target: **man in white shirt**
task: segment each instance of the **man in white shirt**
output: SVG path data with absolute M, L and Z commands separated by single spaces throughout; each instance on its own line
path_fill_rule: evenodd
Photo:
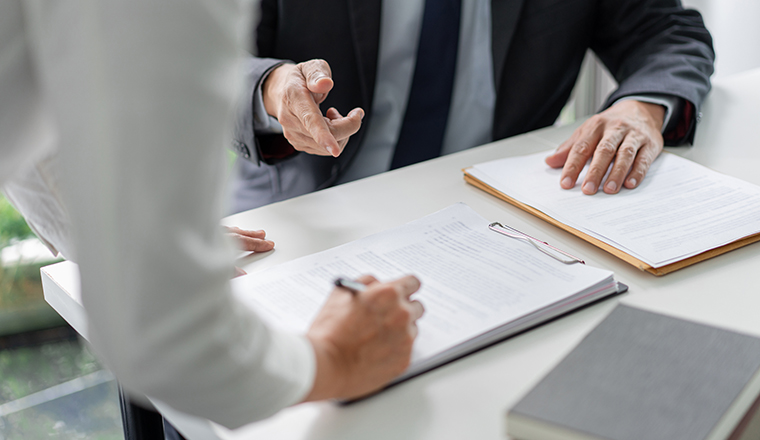
M 240 84 L 241 36 L 248 34 L 249 5 L 238 1 L 152 0 L 44 1 L 6 0 L 0 3 L 0 184 L 33 185 L 25 207 L 36 230 L 48 243 L 79 263 L 83 301 L 88 317 L 90 342 L 126 390 L 150 396 L 181 410 L 233 428 L 268 416 L 289 405 L 308 400 L 357 397 L 378 389 L 407 368 L 422 306 L 408 297 L 420 287 L 412 276 L 381 284 L 369 276 L 360 279 L 369 289 L 357 295 L 336 288 L 306 335 L 293 335 L 270 329 L 250 310 L 236 300 L 229 283 L 233 254 L 219 227 L 228 127 Z M 70 217 L 70 227 L 60 222 L 63 215 Z M 35 205 L 40 193 L 46 198 Z
M 235 210 L 248 209 L 444 154 L 450 153 L 553 124 L 568 99 L 587 48 L 594 51 L 618 80 L 620 86 L 609 98 L 602 111 L 585 124 L 546 161 L 552 167 L 564 167 L 559 186 L 573 188 L 583 165 L 591 159 L 591 170 L 580 186 L 587 195 L 601 190 L 612 194 L 638 186 L 665 143 L 672 145 L 691 142 L 699 113 L 699 106 L 707 93 L 714 55 L 710 36 L 696 10 L 685 10 L 678 0 L 347 0 L 262 0 L 262 19 L 258 29 L 258 58 L 249 60 L 249 91 L 245 97 L 252 105 L 239 117 L 234 146 L 241 156 L 237 164 L 240 177 L 235 186 Z M 438 136 L 434 152 L 409 159 L 397 157 Z M 443 107 L 443 123 L 420 121 Z M 426 85 L 448 75 L 453 81 L 438 89 Z M 447 62 L 451 53 L 439 48 L 453 42 L 454 63 Z M 601 181 L 611 162 L 615 164 L 608 179 Z

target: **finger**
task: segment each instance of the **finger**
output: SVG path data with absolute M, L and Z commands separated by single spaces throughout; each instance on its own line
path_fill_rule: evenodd
M 418 335 L 419 331 L 417 326 L 415 322 L 413 322 L 409 324 L 407 332 L 412 339 L 416 339 Z
M 305 62 L 298 65 L 306 81 L 307 87 L 315 96 L 315 101 L 319 104 L 324 100 L 333 87 L 334 84 L 332 78 L 331 70 L 328 63 L 320 59 Z
M 337 154 L 328 153 L 318 144 L 314 140 L 310 135 L 305 135 L 296 131 L 283 130 L 286 138 L 298 151 L 302 151 L 314 155 L 332 155 L 337 156 L 341 154 L 350 137 L 357 132 L 361 127 L 361 122 L 364 116 L 364 111 L 360 108 L 354 109 L 348 116 L 344 117 L 336 110 L 331 107 L 326 114 L 325 121 L 328 125 L 334 139 L 337 140 Z M 331 121 L 330 117 L 338 117 Z
M 626 180 L 625 185 L 626 188 L 631 189 L 636 188 L 643 180 L 652 164 L 662 150 L 662 145 L 653 144 L 651 141 L 645 144 L 639 151 L 634 162 L 632 169 Z
M 565 189 L 570 189 L 574 187 L 578 177 L 586 164 L 591 157 L 595 148 L 602 136 L 601 127 L 596 127 L 593 131 L 587 134 L 579 135 L 577 139 L 571 147 L 564 165 L 560 180 L 561 187 Z
M 595 148 L 589 169 L 583 181 L 582 190 L 584 194 L 591 195 L 596 193 L 602 180 L 605 175 L 617 152 L 618 147 L 621 143 L 625 134 L 624 130 L 618 129 L 614 129 L 605 133 Z
M 298 131 L 286 130 L 283 125 L 283 134 L 287 140 L 295 149 L 312 155 L 327 156 L 331 156 L 332 154 L 324 149 L 325 148 L 316 143 L 314 139 L 308 133 L 304 134 Z
M 413 323 L 422 317 L 425 311 L 424 307 L 421 302 L 417 300 L 409 301 L 410 319 L 412 323 Z
M 334 108 L 330 108 L 323 119 L 329 128 L 332 138 L 337 141 L 337 154 L 333 154 L 317 143 L 310 133 L 301 131 L 305 128 L 301 121 L 294 115 L 284 116 L 284 122 L 280 122 L 283 127 L 283 134 L 288 141 L 296 150 L 315 155 L 339 155 L 347 143 L 348 138 L 357 132 L 361 127 L 361 122 L 364 116 L 364 111 L 360 107 L 351 111 L 348 116 L 344 117 Z
M 360 107 L 351 111 L 348 116 L 337 119 L 328 120 L 327 123 L 334 138 L 340 141 L 348 138 L 356 133 L 361 127 L 364 111 Z
M 629 132 L 618 149 L 613 167 L 604 185 L 604 192 L 608 194 L 616 194 L 622 187 L 623 181 L 631 169 L 638 151 L 641 147 L 642 142 L 641 137 Z
M 236 238 L 238 242 L 241 249 L 245 251 L 252 252 L 265 252 L 269 251 L 273 249 L 275 245 L 273 241 L 243 236 L 238 235 Z
M 409 275 L 390 282 L 389 285 L 391 285 L 400 296 L 407 299 L 420 288 L 421 284 L 419 280 L 415 276 Z
M 570 138 L 565 141 L 549 156 L 545 157 L 545 163 L 553 168 L 559 168 L 565 164 L 570 150 L 575 141 L 577 130 Z
M 379 282 L 374 276 L 370 275 L 363 275 L 359 277 L 355 280 L 357 281 L 368 286 Z
M 328 119 L 333 120 L 343 118 L 343 117 L 338 110 L 333 107 L 329 108 L 325 114 L 325 115 Z
M 333 136 L 329 129 L 325 118 L 323 117 L 317 104 L 311 96 L 307 93 L 305 94 L 298 92 L 299 96 L 295 99 L 292 111 L 315 142 L 331 155 L 336 156 L 339 154 L 337 141 Z
M 226 227 L 229 233 L 240 235 L 248 237 L 257 238 L 262 239 L 266 237 L 266 234 L 264 230 L 256 230 L 256 231 L 240 229 L 240 228 L 232 226 L 233 227 Z

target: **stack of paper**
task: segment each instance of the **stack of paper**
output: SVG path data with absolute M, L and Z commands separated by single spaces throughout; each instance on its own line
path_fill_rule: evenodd
M 660 268 L 683 261 L 712 249 L 717 249 L 760 233 L 760 187 L 732 177 L 718 173 L 693 162 L 668 153 L 662 154 L 651 167 L 646 178 L 638 188 L 633 190 L 622 189 L 619 194 L 611 195 L 600 192 L 592 196 L 582 194 L 579 184 L 571 190 L 562 190 L 559 185 L 561 170 L 548 167 L 543 161 L 548 152 L 525 156 L 501 159 L 476 165 L 466 171 L 467 175 L 495 190 L 506 198 L 532 208 L 555 220 L 560 224 L 594 238 L 645 263 L 642 267 Z M 740 244 L 758 240 L 759 236 Z M 577 181 L 582 182 L 585 170 Z
M 413 376 L 618 291 L 612 272 L 580 264 L 564 264 L 541 252 L 529 243 L 502 235 L 488 229 L 489 222 L 463 204 L 457 204 L 417 221 L 322 252 L 233 280 L 240 299 L 254 309 L 272 325 L 292 332 L 305 332 L 331 290 L 336 277 L 355 277 L 368 273 L 386 281 L 412 273 L 422 280 L 422 288 L 414 296 L 425 305 L 426 313 L 418 323 L 419 335 L 413 349 L 412 366 L 399 380 Z

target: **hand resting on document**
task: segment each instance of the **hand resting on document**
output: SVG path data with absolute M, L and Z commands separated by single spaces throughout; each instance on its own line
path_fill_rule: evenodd
M 608 194 L 617 194 L 623 185 L 629 189 L 634 189 L 641 183 L 651 165 L 663 149 L 664 141 L 661 132 L 666 109 L 660 105 L 631 100 L 619 102 L 602 112 L 588 119 L 551 155 L 546 158 L 546 163 L 553 168 L 564 167 L 560 179 L 560 186 L 565 189 L 573 188 L 586 163 L 591 159 L 590 167 L 581 186 L 583 194 L 594 195 L 603 186 L 603 191 Z M 605 182 L 601 182 L 612 162 L 614 167 Z
M 420 281 L 411 275 L 386 283 L 380 283 L 372 276 L 364 276 L 357 280 L 368 286 L 364 292 L 352 293 L 345 289 L 337 288 L 332 292 L 307 333 L 315 351 L 317 367 L 314 385 L 304 401 L 312 401 L 326 399 L 354 399 L 378 390 L 403 372 L 409 366 L 413 342 L 417 335 L 416 321 L 424 314 L 423 304 L 409 297 L 420 288 Z

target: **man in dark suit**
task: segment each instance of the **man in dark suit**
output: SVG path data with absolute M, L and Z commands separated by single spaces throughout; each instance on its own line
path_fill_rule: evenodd
M 638 186 L 664 144 L 676 145 L 692 141 L 700 106 L 708 91 L 714 56 L 710 37 L 698 12 L 684 9 L 678 0 L 323 0 L 263 0 L 261 22 L 257 29 L 258 57 L 250 60 L 251 105 L 238 121 L 235 146 L 242 157 L 238 160 L 234 210 L 244 210 L 378 172 L 551 125 L 569 98 L 587 48 L 594 51 L 621 85 L 608 99 L 603 110 L 585 123 L 546 160 L 550 166 L 564 168 L 559 184 L 565 189 L 574 187 L 584 164 L 591 160 L 590 170 L 581 184 L 584 194 L 595 194 L 599 189 L 612 194 Z M 611 163 L 614 167 L 607 180 L 602 180 Z M 353 109 L 345 117 L 338 110 Z

